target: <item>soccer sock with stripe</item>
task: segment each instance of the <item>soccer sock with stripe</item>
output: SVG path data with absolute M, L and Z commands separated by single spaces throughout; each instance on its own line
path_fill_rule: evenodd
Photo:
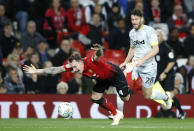
M 158 90 L 153 90 L 152 93 L 151 99 L 160 100 L 168 101 L 166 100 L 168 100 L 168 96 L 160 91 Z
M 98 100 L 92 100 L 93 102 L 98 104 L 103 108 L 109 111 L 111 111 L 112 114 L 115 115 L 117 114 L 116 108 L 112 105 L 112 103 L 107 100 L 108 99 L 102 98 Z

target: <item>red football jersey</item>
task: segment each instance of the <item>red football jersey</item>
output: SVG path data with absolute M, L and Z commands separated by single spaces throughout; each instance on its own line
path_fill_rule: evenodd
M 97 61 L 94 60 L 94 56 L 90 57 L 87 57 L 83 59 L 84 64 L 84 68 L 83 75 L 84 75 L 91 78 L 105 80 L 110 78 L 111 79 L 114 75 L 116 71 L 114 67 L 111 65 L 105 62 L 101 59 L 100 59 Z M 68 64 L 67 64 L 65 65 L 64 66 L 64 67 L 66 71 L 70 71 L 72 70 Z

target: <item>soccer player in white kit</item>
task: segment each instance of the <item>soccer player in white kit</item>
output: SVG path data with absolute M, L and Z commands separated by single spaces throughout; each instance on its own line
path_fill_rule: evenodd
M 143 15 L 140 10 L 136 9 L 134 9 L 131 13 L 131 20 L 133 27 L 133 29 L 129 32 L 130 42 L 130 48 L 127 56 L 124 62 L 119 66 L 122 68 L 126 67 L 126 66 L 130 61 L 132 58 L 132 64 L 131 64 L 133 68 L 132 77 L 133 80 L 137 79 L 137 78 L 141 76 L 143 89 L 142 88 L 144 98 L 149 99 L 160 100 L 164 100 L 166 103 L 166 109 L 170 109 L 172 105 L 172 101 L 170 97 L 170 94 L 166 93 L 165 94 L 158 90 L 152 90 L 152 87 L 154 84 L 157 72 L 157 64 L 154 56 L 159 52 L 157 35 L 154 29 L 151 27 L 143 24 Z

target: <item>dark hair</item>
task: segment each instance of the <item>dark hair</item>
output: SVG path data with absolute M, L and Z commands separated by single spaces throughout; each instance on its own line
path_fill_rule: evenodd
M 98 15 L 99 17 L 101 16 L 97 13 L 93 13 L 92 16 L 93 18 L 94 15 Z
M 65 40 L 70 42 L 68 43 L 72 43 L 70 41 L 70 37 L 64 37 L 62 38 L 60 43 L 61 43 Z
M 69 62 L 72 62 L 74 60 L 78 61 L 82 60 L 81 56 L 78 54 L 74 54 L 76 55 L 71 55 L 69 58 Z
M 172 28 L 171 28 L 169 32 L 171 33 L 175 30 L 179 30 L 177 29 L 179 28 L 174 27 Z M 180 31 L 178 31 L 178 32 L 179 32 Z
M 51 0 L 50 3 L 50 7 L 53 11 L 54 9 L 52 5 L 54 0 Z M 60 5 L 58 9 L 58 11 L 60 11 L 61 5 L 61 0 L 60 1 Z
M 131 15 L 140 16 L 138 17 L 143 17 L 143 16 L 142 12 L 138 9 L 134 9 L 131 13 Z
M 6 19 L 4 23 L 3 21 L 3 27 L 10 26 L 12 26 L 12 24 L 11 20 L 7 19 L 7 21 Z
M 125 21 L 126 20 L 122 17 L 120 17 L 117 19 L 117 23 L 121 21 Z
M 120 12 L 120 8 L 121 8 L 119 4 L 117 3 L 113 3 L 112 8 L 112 10 L 115 6 L 116 7 L 118 8 L 118 12 Z
M 39 58 L 39 53 L 35 51 L 30 55 L 30 59 L 31 59 L 33 55 L 37 55 Z
M 10 65 L 11 66 L 7 66 L 7 72 L 11 72 L 12 70 L 16 71 L 18 70 L 14 67 Z

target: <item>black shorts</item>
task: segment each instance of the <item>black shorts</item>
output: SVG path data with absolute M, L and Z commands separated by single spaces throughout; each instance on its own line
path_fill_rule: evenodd
M 170 91 L 174 90 L 174 86 L 175 72 L 174 71 L 170 71 L 167 75 L 167 77 L 163 80 L 165 81 L 160 81 L 161 86 L 162 86 L 165 91 Z M 156 82 L 157 81 L 159 81 L 159 75 L 161 74 L 157 74 Z
M 103 80 L 96 80 L 97 82 L 95 86 L 93 87 L 93 91 L 100 93 L 104 93 L 106 89 L 107 89 L 111 86 L 112 86 L 116 87 L 117 93 L 118 93 L 120 97 L 126 97 L 130 92 L 129 88 L 128 90 L 128 85 L 125 77 L 121 69 L 117 66 L 111 63 L 109 63 L 110 65 L 114 67 L 116 71 L 114 75 L 111 79 Z
M 161 82 L 161 84 L 164 90 L 167 91 L 173 91 L 174 89 L 174 85 L 175 73 L 173 72 L 169 72 L 167 76 L 164 81 Z

